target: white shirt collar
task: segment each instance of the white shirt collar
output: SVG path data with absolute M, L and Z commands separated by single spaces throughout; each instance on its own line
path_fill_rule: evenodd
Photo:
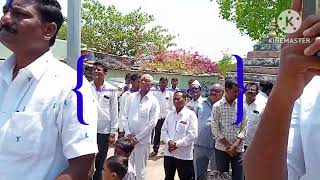
M 37 59 L 30 64 L 24 68 L 20 69 L 20 72 L 22 69 L 22 71 L 26 70 L 30 72 L 38 81 L 47 70 L 48 66 L 48 62 L 55 59 L 53 55 L 51 50 L 49 50 Z M 14 54 L 12 55 L 0 65 L 0 77 L 8 77 L 8 76 L 9 73 L 10 75 L 9 76 L 12 80 L 12 73 L 14 67 L 16 63 L 15 56 Z M 7 81 L 7 79 L 4 80 Z

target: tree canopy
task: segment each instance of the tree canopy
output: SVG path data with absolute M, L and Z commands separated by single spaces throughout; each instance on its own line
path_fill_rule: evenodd
M 154 16 L 143 12 L 142 13 L 140 8 L 127 14 L 124 14 L 117 10 L 115 6 L 110 6 L 106 7 L 97 0 L 84 0 L 82 11 L 82 20 L 81 39 L 82 43 L 86 44 L 89 49 L 95 49 L 99 52 L 112 54 L 121 56 L 126 55 L 132 57 L 139 57 L 147 54 L 151 51 L 156 52 L 166 51 L 169 47 L 175 46 L 174 41 L 175 36 L 168 33 L 168 30 L 159 25 L 153 25 L 155 20 Z M 67 39 L 67 24 L 65 23 L 61 28 L 58 35 L 58 39 Z
M 218 3 L 220 11 L 220 17 L 226 20 L 234 22 L 242 34 L 246 34 L 254 40 L 260 40 L 268 35 L 270 30 L 270 26 L 271 22 L 276 20 L 280 13 L 284 10 L 289 9 L 291 1 L 287 0 L 216 0 Z M 277 28 L 277 34 L 282 37 L 283 33 Z

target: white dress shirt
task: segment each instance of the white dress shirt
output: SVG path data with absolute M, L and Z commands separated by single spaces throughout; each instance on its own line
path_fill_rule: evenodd
M 260 90 L 257 96 L 256 95 L 256 100 L 258 103 L 262 103 L 266 104 L 268 100 L 268 95 L 265 93 L 261 91 Z
M 266 104 L 259 102 L 258 103 L 256 99 L 254 102 L 249 105 L 248 105 L 246 101 L 244 101 L 244 104 L 247 110 L 247 115 L 248 119 L 247 124 L 246 135 L 244 140 L 244 144 L 245 146 L 249 146 L 253 138 L 260 121 L 262 115 Z
M 117 91 L 115 87 L 109 83 L 105 81 L 101 89 L 97 89 L 93 81 L 91 83 L 94 88 L 95 88 L 98 101 L 99 105 L 98 110 L 98 119 L 97 132 L 101 134 L 107 134 L 111 133 L 114 134 L 117 132 L 118 128 L 118 104 Z
M 124 130 L 126 135 L 131 134 L 138 140 L 140 144 L 151 144 L 151 135 L 152 131 L 155 127 L 159 117 L 160 111 L 160 106 L 156 98 L 150 90 L 141 100 L 140 90 L 139 92 L 132 93 L 128 99 L 125 105 L 125 109 L 123 113 Z
M 15 55 L 10 56 L 5 62 L 0 65 L 0 175 L 0 180 L 55 180 L 57 176 L 69 166 L 68 160 L 77 157 L 98 152 L 97 145 L 97 135 L 96 131 L 97 123 L 97 100 L 94 94 L 94 90 L 88 81 L 84 77 L 82 88 L 80 89 L 83 99 L 83 120 L 90 125 L 83 125 L 79 123 L 77 116 L 77 94 L 71 90 L 76 87 L 77 79 L 77 72 L 55 58 L 54 59 L 52 52 L 48 51 L 26 67 L 21 69 L 15 79 L 12 80 L 13 69 L 15 65 Z
M 320 163 L 320 143 L 319 145 L 320 137 L 320 90 L 319 86 L 320 82 L 320 77 L 316 75 L 312 80 L 305 88 L 301 97 L 296 102 L 293 110 L 290 130 L 288 142 L 288 154 L 287 158 L 288 166 L 288 180 L 314 180 L 319 179 L 320 175 L 319 167 Z
M 185 160 L 193 160 L 193 154 L 194 142 L 197 137 L 198 132 L 197 131 L 198 127 L 198 123 L 196 115 L 193 111 L 186 107 L 185 107 L 177 114 L 176 110 L 172 110 L 168 115 L 165 120 L 164 125 L 163 123 L 161 134 L 164 141 L 165 142 L 164 155 L 174 157 L 178 159 Z M 177 149 L 170 153 L 168 150 L 168 142 L 171 140 L 176 142 Z
M 187 103 L 187 107 L 189 107 L 193 108 L 194 111 L 198 106 L 200 102 L 201 103 L 206 99 L 201 96 L 195 101 L 193 99 Z
M 124 132 L 124 123 L 122 118 L 124 109 L 125 107 L 125 102 L 126 104 L 128 97 L 129 99 L 131 92 L 129 91 L 125 91 L 127 92 L 122 93 L 120 97 L 119 98 L 119 117 L 118 115 L 119 119 L 119 132 Z
M 136 180 L 136 173 L 133 167 L 129 161 L 128 164 L 128 169 L 126 174 L 123 178 L 122 180 Z
M 157 99 L 160 105 L 160 118 L 164 119 L 171 110 L 173 110 L 173 93 L 167 89 L 163 92 L 160 89 L 154 92 L 155 96 Z

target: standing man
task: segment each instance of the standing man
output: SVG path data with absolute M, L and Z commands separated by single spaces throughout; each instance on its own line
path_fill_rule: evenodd
M 181 90 L 177 87 L 178 83 L 178 78 L 175 78 L 175 77 L 171 79 L 171 84 L 172 86 L 170 90 L 174 93 L 174 92 L 179 91 Z
M 262 103 L 266 104 L 268 100 L 268 97 L 273 87 L 273 84 L 271 82 L 263 81 L 261 82 L 260 83 L 260 90 L 256 98 L 258 99 L 256 100 Z
M 124 123 L 122 118 L 125 105 L 126 102 L 130 95 L 131 94 L 135 92 L 139 91 L 140 87 L 140 83 L 141 75 L 137 74 L 132 74 L 131 77 L 131 82 L 130 80 L 131 86 L 130 90 L 125 92 L 120 96 L 119 101 L 119 130 L 118 139 L 123 138 L 125 133 L 124 128 Z
M 132 74 L 131 73 L 127 73 L 125 76 L 125 82 L 120 84 L 118 90 L 118 96 L 120 97 L 122 93 L 123 93 L 127 91 L 131 88 L 131 78 Z
M 201 87 L 200 83 L 196 80 L 191 84 L 190 94 L 192 98 L 190 102 L 188 102 L 187 107 L 191 109 L 191 110 L 195 110 L 199 103 L 203 102 L 206 99 L 201 96 Z
M 177 169 L 179 177 L 182 180 L 193 180 L 195 176 L 194 177 L 193 156 L 193 146 L 194 142 L 197 137 L 197 118 L 194 112 L 186 107 L 185 108 L 186 100 L 186 94 L 182 92 L 178 91 L 174 93 L 174 102 L 175 110 L 172 110 L 167 116 L 162 128 L 162 136 L 164 140 L 165 144 L 164 158 L 165 180 L 173 180 Z
M 106 158 L 108 150 L 108 143 L 112 145 L 115 141 L 115 135 L 117 131 L 118 127 L 118 108 L 117 91 L 116 87 L 113 86 L 104 80 L 108 69 L 104 62 L 94 62 L 92 72 L 93 81 L 91 82 L 93 86 L 96 91 L 97 96 L 99 105 L 98 110 L 97 142 L 99 151 L 96 157 L 95 163 L 96 171 L 93 177 L 94 180 L 102 180 L 102 173 L 104 161 Z
M 195 81 L 193 79 L 189 79 L 188 84 L 188 88 L 186 92 L 187 92 L 186 95 L 187 95 L 187 99 L 186 103 L 187 103 L 192 100 L 192 96 L 191 93 L 192 89 L 191 91 L 192 83 Z
M 253 82 L 250 82 L 246 84 L 246 89 L 247 89 L 244 103 L 247 110 L 247 114 L 248 118 L 246 133 L 246 137 L 244 141 L 244 145 L 245 151 L 250 144 L 253 138 L 259 123 L 260 119 L 265 107 L 265 103 L 261 102 L 259 102 L 256 98 L 257 95 L 259 91 L 259 88 L 257 84 Z
M 60 4 L 55 0 L 46 1 L 42 0 L 27 1 L 23 0 L 13 0 L 12 4 L 8 2 L 3 8 L 3 14 L 0 20 L 0 42 L 14 53 L 0 65 L 0 174 L 0 179 L 9 180 L 87 180 L 87 176 L 97 150 L 96 140 L 97 132 L 97 101 L 92 87 L 84 76 L 83 83 L 80 90 L 83 98 L 82 104 L 83 112 L 78 111 L 77 94 L 71 90 L 77 86 L 77 72 L 54 57 L 50 48 L 54 45 L 57 34 L 63 22 Z M 78 119 L 77 114 L 83 116 L 83 120 L 89 125 L 81 125 L 82 119 Z
M 236 120 L 237 110 L 237 95 L 239 94 L 240 90 L 236 80 L 229 78 L 225 79 L 225 90 L 226 92 L 223 98 L 213 105 L 213 109 L 212 113 L 213 115 L 212 128 L 213 134 L 216 140 L 215 144 L 216 152 L 216 157 L 217 169 L 222 173 L 229 172 L 229 163 L 231 160 L 232 172 L 232 180 L 242 180 L 244 176 L 243 171 L 242 158 L 244 150 L 243 141 L 245 136 L 247 119 L 245 108 L 243 114 L 243 121 L 238 125 L 233 125 Z
M 136 172 L 136 176 L 138 180 L 144 180 L 145 174 L 145 169 L 150 152 L 151 136 L 152 131 L 155 127 L 160 113 L 160 106 L 153 92 L 150 91 L 152 84 L 153 79 L 151 75 L 146 74 L 141 77 L 140 87 L 139 91 L 131 94 L 126 103 L 123 115 L 123 119 L 124 125 L 125 135 L 129 138 L 135 143 L 135 147 L 130 157 L 129 161 L 133 166 Z
M 211 130 L 212 116 L 212 106 L 218 101 L 222 98 L 224 92 L 223 87 L 219 84 L 215 84 L 210 87 L 209 93 L 209 97 L 199 104 L 195 111 L 198 118 L 198 136 L 195 142 L 194 153 L 194 161 L 195 173 L 196 179 L 200 180 L 205 178 L 208 166 L 210 160 L 210 170 L 216 170 L 215 148 L 214 147 L 215 141 Z
M 154 130 L 154 139 L 153 152 L 148 156 L 151 157 L 155 157 L 158 153 L 158 151 L 160 147 L 161 129 L 165 119 L 169 111 L 170 112 L 173 108 L 173 93 L 169 90 L 167 88 L 168 83 L 168 79 L 164 77 L 161 77 L 159 82 L 160 88 L 158 91 L 155 91 L 155 95 L 160 105 L 160 116 L 157 122 L 156 126 Z

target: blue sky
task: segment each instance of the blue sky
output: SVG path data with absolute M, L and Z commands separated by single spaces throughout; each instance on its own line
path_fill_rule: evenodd
M 115 5 L 121 12 L 126 13 L 138 8 L 141 7 L 143 11 L 154 15 L 156 19 L 156 23 L 168 29 L 171 33 L 176 35 L 177 37 L 175 41 L 177 46 L 172 49 L 181 48 L 193 51 L 198 51 L 202 54 L 207 55 L 215 61 L 219 60 L 222 55 L 222 51 L 227 51 L 228 49 L 230 53 L 245 57 L 248 51 L 252 51 L 255 43 L 247 36 L 241 36 L 239 31 L 236 28 L 235 24 L 226 21 L 219 18 L 219 11 L 217 3 L 215 1 L 211 2 L 208 0 L 98 0 L 106 5 Z M 58 0 L 61 4 L 63 10 L 63 14 L 67 17 L 67 0 Z M 0 0 L 1 8 L 6 1 L 4 0 Z

